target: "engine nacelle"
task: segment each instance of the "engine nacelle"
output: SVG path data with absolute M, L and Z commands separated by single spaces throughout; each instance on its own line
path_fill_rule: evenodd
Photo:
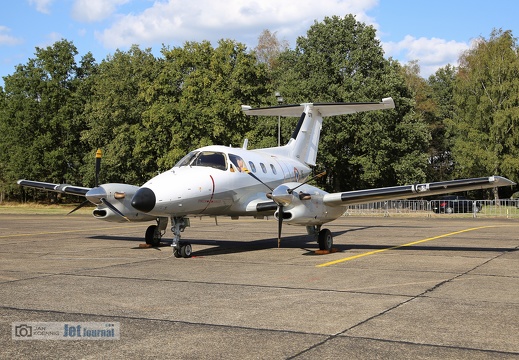
M 287 224 L 308 226 L 319 225 L 335 220 L 344 213 L 344 208 L 340 207 L 333 207 L 323 204 L 323 197 L 328 193 L 313 186 L 305 184 L 298 188 L 292 193 L 293 197 L 289 205 L 284 206 L 283 211 L 283 222 Z M 290 188 L 297 186 L 297 183 L 283 184 Z M 274 215 L 277 220 L 279 212 L 277 210 Z
M 156 220 L 156 216 L 151 216 L 145 213 L 140 212 L 131 206 L 131 201 L 135 192 L 140 188 L 137 186 L 125 184 L 110 183 L 98 186 L 106 193 L 105 199 L 127 217 L 131 222 L 136 222 Z M 128 221 L 102 203 L 99 203 L 92 213 L 96 219 L 112 222 L 124 222 Z

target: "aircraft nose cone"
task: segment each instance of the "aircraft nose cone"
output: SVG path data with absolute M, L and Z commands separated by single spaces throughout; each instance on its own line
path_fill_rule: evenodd
M 150 188 L 143 187 L 138 190 L 135 194 L 132 199 L 131 204 L 134 208 L 138 210 L 146 213 L 150 211 L 154 208 L 156 201 L 156 197 L 154 192 Z

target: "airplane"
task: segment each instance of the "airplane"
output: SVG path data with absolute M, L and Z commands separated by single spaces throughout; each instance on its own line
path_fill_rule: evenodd
M 249 116 L 268 116 L 299 117 L 297 125 L 288 143 L 282 146 L 249 150 L 247 138 L 241 148 L 216 145 L 207 146 L 191 151 L 170 169 L 154 177 L 141 186 L 115 183 L 99 184 L 98 176 L 100 167 L 101 151 L 96 152 L 96 179 L 94 188 L 19 179 L 18 184 L 22 186 L 75 195 L 83 196 L 87 199 L 71 212 L 91 202 L 96 205 L 92 215 L 97 219 L 108 221 L 155 221 L 157 225 L 150 225 L 145 232 L 145 243 L 158 247 L 170 220 L 173 237 L 172 245 L 174 257 L 188 258 L 192 256 L 192 247 L 189 241 L 181 240 L 181 234 L 190 224 L 190 216 L 230 216 L 233 220 L 245 215 L 260 218 L 273 215 L 278 224 L 278 248 L 280 244 L 283 224 L 306 226 L 308 235 L 313 235 L 318 244 L 320 250 L 331 251 L 333 247 L 333 237 L 331 231 L 321 226 L 342 216 L 345 210 L 344 206 L 380 201 L 420 197 L 454 192 L 505 186 L 516 184 L 510 180 L 500 176 L 494 176 L 330 193 L 307 183 L 313 179 L 325 175 L 310 176 L 316 164 L 320 133 L 324 117 L 371 111 L 386 110 L 395 108 L 394 100 L 390 97 L 378 102 L 350 103 L 307 103 L 258 108 L 242 105 L 242 111 Z

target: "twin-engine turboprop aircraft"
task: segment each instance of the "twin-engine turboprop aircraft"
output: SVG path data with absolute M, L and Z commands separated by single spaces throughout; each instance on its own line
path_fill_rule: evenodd
M 391 109 L 395 106 L 392 98 L 386 98 L 378 103 L 309 103 L 252 109 L 248 106 L 241 106 L 246 115 L 290 116 L 301 117 L 288 143 L 284 146 L 252 150 L 247 150 L 247 139 L 241 149 L 223 146 L 207 146 L 190 152 L 171 169 L 156 176 L 140 187 L 132 185 L 113 183 L 98 185 L 98 174 L 101 155 L 99 150 L 96 156 L 96 183 L 94 188 L 79 187 L 66 184 L 56 184 L 26 180 L 18 180 L 19 185 L 69 194 L 85 196 L 87 200 L 74 210 L 89 202 L 97 205 L 92 214 L 95 218 L 108 221 L 156 221 L 156 225 L 149 226 L 145 235 L 146 243 L 157 246 L 164 235 L 169 218 L 173 235 L 172 247 L 176 257 L 191 257 L 192 247 L 188 241 L 181 241 L 181 233 L 190 225 L 189 216 L 229 216 L 236 219 L 240 216 L 253 216 L 259 218 L 273 214 L 278 223 L 278 247 L 280 242 L 283 223 L 306 226 L 308 234 L 314 235 L 321 250 L 332 250 L 333 238 L 329 229 L 322 229 L 322 225 L 338 218 L 345 212 L 343 206 L 378 201 L 419 197 L 453 192 L 513 185 L 512 181 L 499 176 L 456 180 L 333 193 L 328 193 L 307 183 L 316 159 L 323 117 L 367 111 Z

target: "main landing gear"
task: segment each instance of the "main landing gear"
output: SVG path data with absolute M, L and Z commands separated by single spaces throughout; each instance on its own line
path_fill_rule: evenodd
M 190 258 L 192 255 L 192 247 L 189 242 L 180 240 L 181 236 L 180 234 L 185 230 L 185 228 L 190 226 L 189 218 L 181 217 L 171 217 L 171 230 L 173 233 L 173 241 L 171 245 L 173 249 L 173 255 L 177 258 L 183 257 L 184 258 Z
M 314 235 L 319 245 L 319 249 L 322 250 L 331 251 L 333 247 L 333 237 L 331 231 L 328 229 L 321 229 L 321 225 L 316 225 L 314 226 L 307 226 L 307 231 L 309 235 Z

